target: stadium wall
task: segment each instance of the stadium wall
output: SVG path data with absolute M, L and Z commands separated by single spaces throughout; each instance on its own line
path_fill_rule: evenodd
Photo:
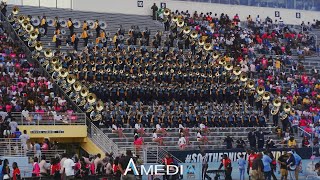
M 74 10 L 102 12 L 130 14 L 149 15 L 153 14 L 152 13 L 151 7 L 155 2 L 159 8 L 161 3 L 166 3 L 166 7 L 172 10 L 189 10 L 190 13 L 196 10 L 199 12 L 211 12 L 220 14 L 222 13 L 226 13 L 233 17 L 237 12 L 243 21 L 248 15 L 255 17 L 259 14 L 262 19 L 268 16 L 275 19 L 275 12 L 278 11 L 285 23 L 290 24 L 299 24 L 303 21 L 307 22 L 311 22 L 315 19 L 318 19 L 320 15 L 320 12 L 314 11 L 303 11 L 287 9 L 266 8 L 258 7 L 229 5 L 209 3 L 200 3 L 180 1 L 166 0 L 143 0 L 143 7 L 138 7 L 138 3 L 137 0 L 75 0 L 73 2 L 73 8 Z M 296 13 L 300 13 L 301 18 L 296 18 Z

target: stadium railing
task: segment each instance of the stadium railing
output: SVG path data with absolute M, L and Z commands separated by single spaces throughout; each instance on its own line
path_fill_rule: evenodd
M 61 113 L 53 114 L 50 112 L 39 113 L 35 112 L 29 112 L 26 118 L 21 112 L 12 112 L 11 115 L 16 122 L 20 125 L 86 125 L 86 114 L 84 113 L 74 113 L 70 114 L 66 113 Z M 57 120 L 60 119 L 62 120 Z
M 20 157 L 25 156 L 24 152 L 22 148 L 22 144 L 20 140 L 15 138 L 0 138 L 0 156 L 18 156 Z
M 111 152 L 115 155 L 113 156 L 118 156 L 119 152 L 119 148 L 118 148 L 117 144 L 114 143 L 102 130 L 97 127 L 91 122 L 90 123 L 90 127 L 88 127 L 88 129 L 90 128 L 90 132 L 88 132 L 88 137 L 98 146 L 105 152 L 111 153 Z
M 73 0 L 32 0 L 34 1 L 26 0 L 7 0 L 7 4 L 12 4 L 20 6 L 32 6 L 41 7 L 56 8 L 73 9 Z

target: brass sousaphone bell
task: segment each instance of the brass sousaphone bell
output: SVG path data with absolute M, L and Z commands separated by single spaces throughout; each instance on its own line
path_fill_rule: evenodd
M 80 90 L 80 95 L 83 97 L 87 97 L 89 93 L 90 93 L 88 88 L 86 87 L 82 87 L 81 92 Z
M 276 115 L 279 111 L 279 107 L 274 107 L 276 106 L 272 107 L 271 112 L 272 115 Z
M 165 16 L 169 16 L 171 14 L 171 10 L 169 8 L 165 8 L 163 13 Z
M 104 108 L 104 103 L 100 100 L 99 100 L 96 105 L 96 110 L 98 111 L 102 111 Z
M 237 76 L 241 74 L 241 68 L 240 67 L 236 67 L 234 68 L 233 69 L 233 74 Z
M 35 48 L 37 51 L 41 51 L 43 48 L 43 46 L 41 42 L 37 42 L 35 46 Z
M 76 82 L 76 76 L 72 74 L 69 74 L 67 77 L 67 82 L 70 84 L 72 84 Z
M 189 34 L 191 32 L 191 28 L 188 26 L 187 26 L 183 28 L 183 33 L 185 34 Z
M 31 35 L 29 37 L 33 40 L 37 39 L 39 33 L 35 30 L 31 31 L 29 34 Z
M 207 52 L 208 51 L 212 50 L 212 45 L 209 43 L 205 43 L 204 48 Z
M 184 25 L 184 21 L 185 20 L 181 19 L 177 21 L 177 26 L 179 27 L 183 27 Z
M 79 91 L 82 89 L 81 83 L 78 81 L 76 81 L 73 85 L 73 89 L 78 92 Z
M 225 66 L 225 68 L 227 71 L 231 71 L 233 69 L 233 65 L 231 63 L 227 63 Z
M 88 102 L 88 103 L 92 104 L 96 102 L 97 98 L 95 94 L 91 93 L 90 92 L 86 98 Z
M 259 86 L 258 86 L 256 90 L 259 95 L 262 95 L 265 91 L 265 87 L 261 85 Z
M 195 39 L 196 38 L 198 37 L 198 32 L 194 30 L 192 31 L 190 36 Z
M 245 82 L 248 80 L 247 74 L 245 73 L 241 73 L 240 77 L 240 81 Z
M 53 53 L 51 49 L 45 49 L 44 54 L 45 57 L 47 58 L 51 58 L 53 55 Z
M 60 77 L 64 78 L 68 76 L 68 74 L 69 74 L 67 69 L 63 68 L 59 71 L 59 73 Z
M 283 106 L 283 108 L 284 112 L 289 113 L 291 110 L 291 105 L 289 103 L 285 103 Z
M 12 10 L 12 14 L 17 15 L 20 11 L 19 7 L 18 6 L 14 6 Z
M 270 92 L 266 91 L 265 91 L 262 96 L 263 100 L 268 101 L 269 100 L 271 95 Z
M 247 87 L 250 89 L 254 88 L 254 81 L 253 80 L 249 80 L 247 83 Z
M 277 98 L 273 100 L 273 106 L 278 107 L 282 106 L 281 105 L 281 99 L 279 98 Z

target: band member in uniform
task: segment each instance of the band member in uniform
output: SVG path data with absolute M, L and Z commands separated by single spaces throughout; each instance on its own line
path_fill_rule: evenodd
M 100 35 L 101 28 L 98 20 L 96 20 L 95 23 L 96 37 L 98 38 Z
M 84 29 L 81 35 L 81 37 L 84 41 L 84 46 L 87 46 L 89 38 L 87 31 L 87 29 Z
M 43 16 L 40 23 L 40 27 L 44 29 L 45 30 L 44 35 L 45 37 L 47 34 L 48 25 L 47 21 L 46 16 Z
M 71 37 L 74 33 L 74 26 L 71 18 L 69 18 L 69 20 L 67 22 L 67 27 L 68 27 L 70 31 L 70 35 Z

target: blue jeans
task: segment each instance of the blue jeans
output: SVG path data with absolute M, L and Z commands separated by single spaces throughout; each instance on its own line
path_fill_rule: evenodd
M 245 180 L 245 169 L 239 169 L 240 173 L 240 180 Z
M 265 180 L 271 180 L 271 178 L 272 172 L 270 171 L 266 172 L 264 172 Z

